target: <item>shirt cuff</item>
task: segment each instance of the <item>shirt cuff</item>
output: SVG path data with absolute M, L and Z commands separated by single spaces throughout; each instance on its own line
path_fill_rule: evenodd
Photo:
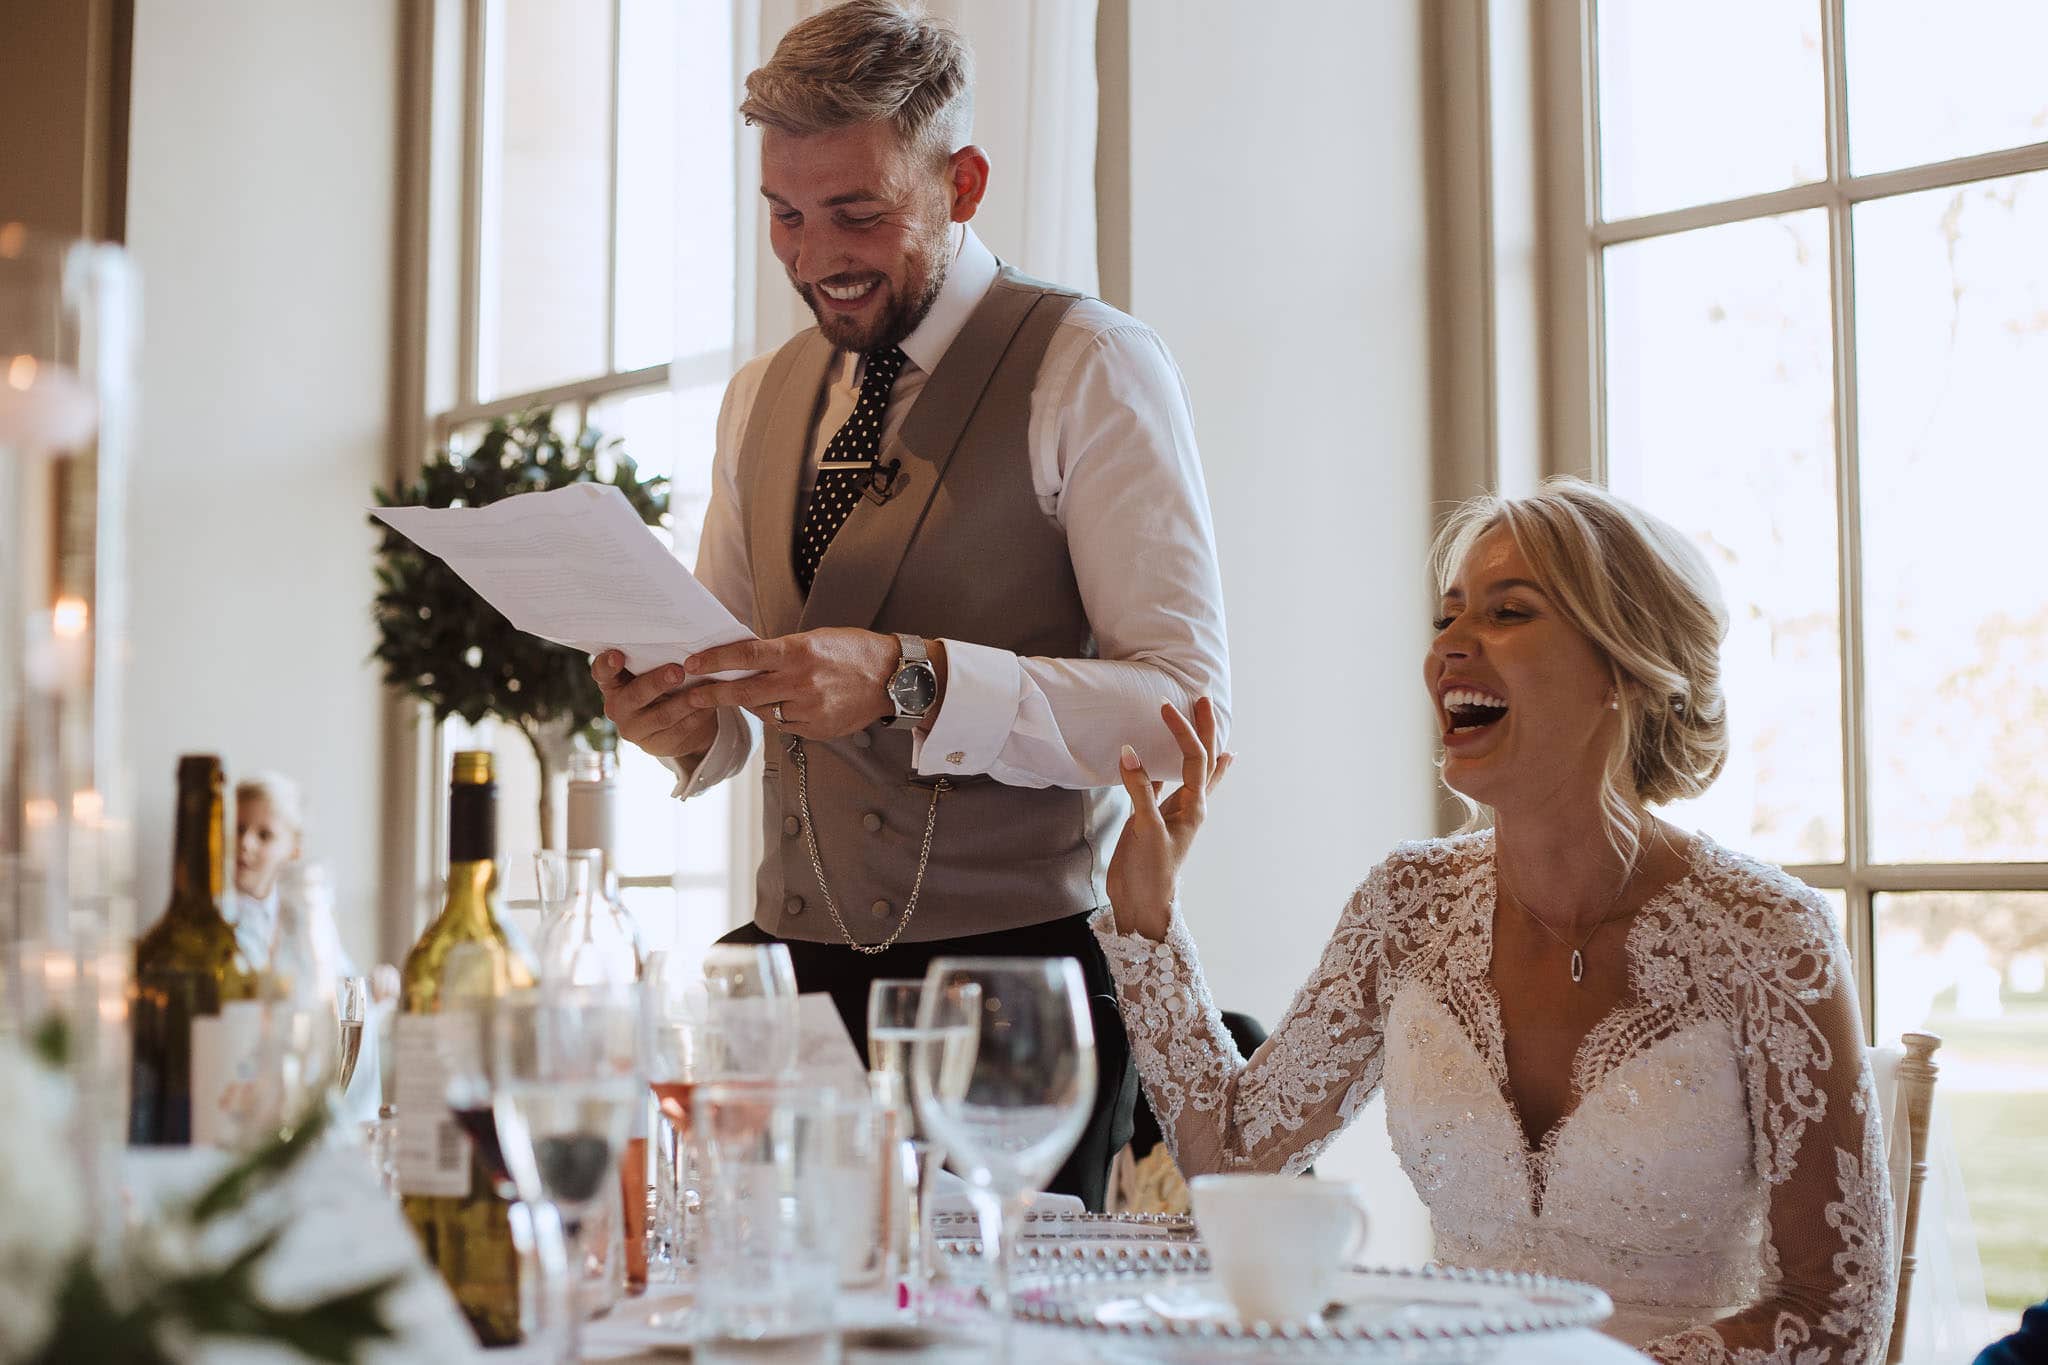
M 719 714 L 719 729 L 710 749 L 693 764 L 670 757 L 662 757 L 658 760 L 678 778 L 670 796 L 683 801 L 698 795 L 735 774 L 744 766 L 752 751 L 755 721 L 750 714 L 736 708 L 723 708 Z
M 946 638 L 947 684 L 943 705 L 930 731 L 913 731 L 913 765 L 921 776 L 987 774 L 996 764 L 1017 722 L 1025 678 L 1018 656 L 1008 651 Z

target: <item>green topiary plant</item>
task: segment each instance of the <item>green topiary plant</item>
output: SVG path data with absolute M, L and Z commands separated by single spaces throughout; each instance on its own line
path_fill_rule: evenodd
M 520 730 L 533 749 L 541 771 L 541 834 L 544 845 L 552 840 L 553 777 L 565 770 L 577 736 L 599 750 L 616 746 L 584 654 L 517 630 L 441 560 L 372 518 L 380 534 L 374 614 L 380 637 L 373 656 L 382 663 L 387 684 L 430 705 L 437 723 L 458 715 L 471 725 L 490 715 Z M 554 429 L 551 409 L 540 409 L 493 421 L 472 450 L 442 449 L 426 462 L 417 480 L 374 491 L 379 506 L 478 507 L 521 493 L 551 490 L 582 482 L 606 482 L 618 487 L 648 526 L 667 525 L 669 498 L 665 476 L 642 478 L 618 442 L 587 426 L 571 441 Z

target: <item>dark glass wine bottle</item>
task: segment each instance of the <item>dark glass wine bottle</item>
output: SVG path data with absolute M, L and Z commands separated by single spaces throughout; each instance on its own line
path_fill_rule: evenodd
M 164 915 L 137 943 L 130 1013 L 132 1026 L 130 1142 L 139 1145 L 181 1145 L 194 1140 L 194 1073 L 213 1074 L 203 1053 L 223 1045 L 217 1029 L 208 1029 L 205 1021 L 217 1021 L 225 1003 L 255 998 L 257 978 L 239 953 L 236 937 L 221 909 L 225 849 L 223 768 L 217 756 L 186 755 L 178 763 L 172 893 Z
M 521 1340 L 519 1262 L 505 1201 L 495 1191 L 492 1173 L 463 1132 L 449 1106 L 443 1034 L 481 1026 L 472 996 L 496 997 L 534 984 L 530 966 L 508 936 L 499 916 L 496 853 L 496 793 L 489 751 L 466 751 L 455 754 L 449 802 L 449 867 L 445 905 L 406 957 L 395 1034 L 400 1194 L 405 1215 L 419 1236 L 425 1256 L 439 1271 L 484 1345 L 510 1344 Z M 463 1002 L 443 1000 L 444 969 L 452 952 L 463 945 Z

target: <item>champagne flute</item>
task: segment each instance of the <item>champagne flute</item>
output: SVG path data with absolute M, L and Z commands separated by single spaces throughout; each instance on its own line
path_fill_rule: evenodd
M 923 979 L 877 979 L 870 984 L 867 1020 L 871 1090 L 876 1103 L 894 1114 L 902 1126 L 905 1161 L 891 1165 L 907 1173 L 905 1198 L 897 1203 L 904 1213 L 907 1237 L 902 1274 L 917 1287 L 935 1278 L 928 1215 L 937 1175 L 945 1160 L 945 1152 L 919 1120 L 913 1097 L 912 1070 L 915 1047 L 921 1041 L 938 1045 L 940 1066 L 951 1078 L 941 1089 L 961 1085 L 960 1068 L 972 1063 L 973 1032 L 966 1024 L 928 1030 L 918 1028 L 918 1015 L 924 991 Z
M 917 1025 L 929 1035 L 913 1044 L 912 1089 L 919 1116 L 932 1140 L 944 1146 L 951 1164 L 965 1179 L 982 1224 L 984 1254 L 992 1272 L 986 1295 L 1008 1341 L 1012 1253 L 1031 1194 L 1057 1171 L 1085 1130 L 1096 1092 L 1096 1060 L 1092 1024 L 1079 965 L 1071 958 L 938 958 L 928 967 Z
M 344 976 L 337 980 L 336 1008 L 339 1028 L 340 1060 L 337 1082 L 337 1094 L 344 1094 L 350 1085 L 356 1068 L 364 1038 L 368 1000 L 368 982 L 364 976 Z
M 559 1213 L 568 1244 L 569 1271 L 566 1361 L 580 1360 L 581 1316 L 574 1287 L 587 1261 L 583 1231 L 616 1190 L 617 1164 L 645 1095 L 639 1044 L 640 1012 L 634 987 L 612 985 L 591 987 L 557 986 L 502 1000 L 492 1014 L 492 1106 L 506 1168 L 524 1201 L 549 1204 Z

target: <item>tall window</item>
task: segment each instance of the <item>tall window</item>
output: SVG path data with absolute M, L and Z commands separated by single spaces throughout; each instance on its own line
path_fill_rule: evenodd
M 1940 1092 L 1953 1119 L 1992 1303 L 2005 1320 L 2042 1295 L 2040 1134 L 2048 1131 L 2048 589 L 2043 589 L 2041 508 L 2048 503 L 2048 140 L 2048 7 L 2031 0 L 1727 0 L 1711 5 L 1593 0 L 1578 93 L 1591 114 L 1584 237 L 1596 474 L 1692 534 L 1720 574 L 1734 622 L 1724 655 L 1735 751 L 1717 787 L 1674 818 L 1778 862 L 1831 893 L 1842 913 L 1877 1040 L 1921 1027 L 1942 1035 Z
M 449 299 L 454 316 L 428 392 L 441 394 L 431 432 L 436 443 L 470 441 L 494 418 L 547 404 L 564 432 L 589 425 L 618 438 L 643 473 L 670 477 L 673 550 L 691 564 L 710 488 L 715 416 L 733 364 L 737 318 L 733 5 L 662 0 L 441 0 L 433 102 L 437 136 L 435 178 L 449 209 L 435 229 L 451 246 L 432 259 L 449 279 L 429 289 Z M 631 745 L 621 745 L 620 862 L 626 897 L 649 948 L 694 948 L 730 924 L 745 861 L 731 783 L 686 804 L 670 799 L 673 775 Z M 539 840 L 537 763 L 518 734 L 453 722 L 443 730 L 439 750 L 477 742 L 497 751 L 501 797 L 501 845 L 514 917 L 532 916 L 532 852 Z

